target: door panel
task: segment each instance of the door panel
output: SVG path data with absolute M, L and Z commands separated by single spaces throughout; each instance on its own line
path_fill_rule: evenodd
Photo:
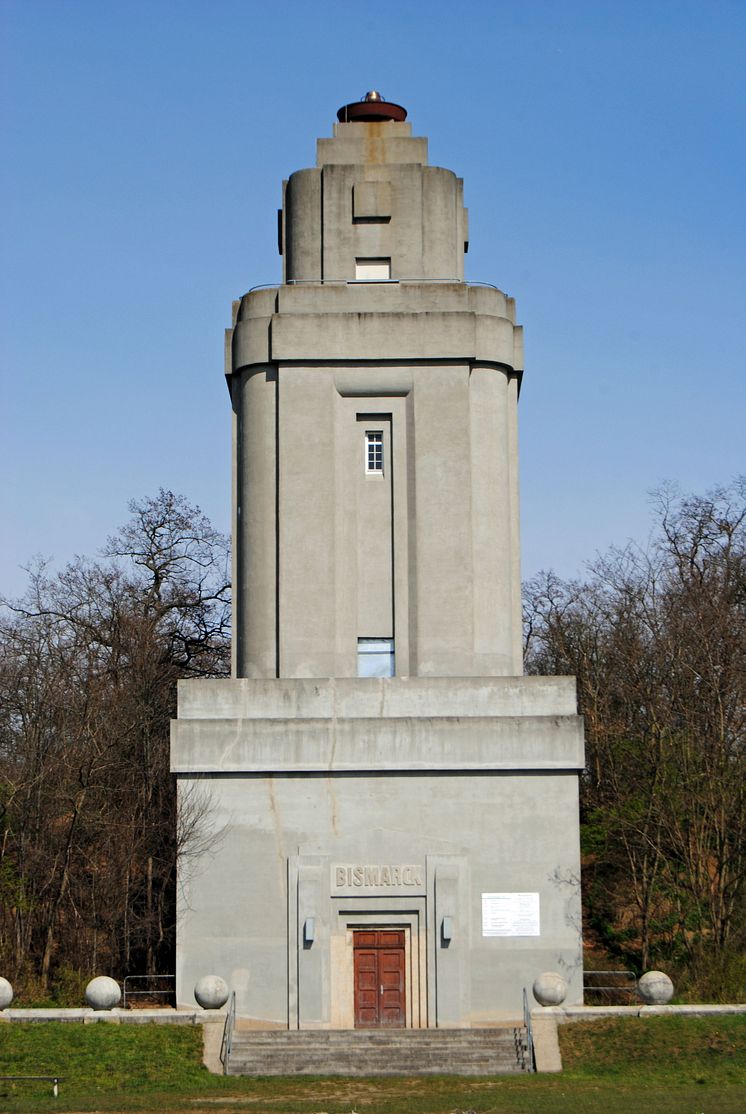
M 355 1028 L 405 1027 L 405 955 L 404 930 L 361 930 L 354 932 L 354 970 Z

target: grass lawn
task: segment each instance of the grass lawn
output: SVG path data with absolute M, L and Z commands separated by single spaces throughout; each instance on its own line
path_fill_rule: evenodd
M 662 1017 L 578 1023 L 561 1027 L 560 1034 L 565 1071 L 560 1075 L 480 1078 L 428 1077 L 401 1079 L 331 1079 L 318 1077 L 241 1079 L 212 1076 L 201 1066 L 201 1032 L 200 1027 L 84 1025 L 78 1023 L 0 1024 L 0 1074 L 62 1074 L 59 1098 L 53 1099 L 50 1084 L 0 1082 L 0 1109 L 27 1114 L 38 1111 L 103 1112 L 157 1111 L 161 1114 L 208 1114 L 247 1111 L 263 1114 L 473 1114 L 542 1114 L 549 1111 L 664 1114 L 741 1114 L 746 1108 L 746 1017 L 697 1018 Z

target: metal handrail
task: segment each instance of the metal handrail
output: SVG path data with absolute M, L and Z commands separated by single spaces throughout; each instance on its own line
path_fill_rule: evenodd
M 59 1083 L 66 1078 L 61 1075 L 0 1075 L 0 1080 L 5 1081 L 23 1082 L 28 1081 L 46 1081 L 52 1083 L 52 1093 L 54 1097 L 58 1097 L 59 1093 Z
M 536 1072 L 531 1015 L 528 1000 L 527 988 L 523 987 L 523 1012 L 524 1026 L 526 1030 L 527 1056 L 528 1064 L 526 1069 L 530 1072 Z
M 599 992 L 623 994 L 631 993 L 638 996 L 636 975 L 633 971 L 621 969 L 614 970 L 585 970 L 583 974 L 583 994 Z M 614 977 L 628 980 L 627 985 L 618 982 L 614 983 L 596 983 L 590 984 L 588 980 L 595 977 L 604 978 Z
M 236 1017 L 236 992 L 232 991 L 229 1001 L 229 1005 L 225 1020 L 220 1052 L 220 1060 L 223 1065 L 223 1073 L 227 1075 L 228 1060 L 231 1052 L 232 1044 L 232 1040 Z
M 423 284 L 453 284 L 484 287 L 496 290 L 501 290 L 492 283 L 476 280 L 470 280 L 455 278 L 442 278 L 438 279 L 410 277 L 397 279 L 294 279 L 254 285 L 249 289 L 248 294 L 258 290 L 277 288 L 284 286 L 299 285 L 396 285 L 404 283 Z
M 152 990 L 128 990 L 128 982 L 136 980 L 175 980 L 175 974 L 155 974 L 153 975 L 126 975 L 123 981 L 123 990 L 122 1005 L 125 1010 L 127 1007 L 127 999 L 138 996 L 143 996 L 150 997 L 156 995 L 164 995 L 173 993 L 172 989 Z

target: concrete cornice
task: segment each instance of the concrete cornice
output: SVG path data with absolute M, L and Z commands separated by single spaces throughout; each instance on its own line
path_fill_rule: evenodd
M 209 719 L 172 721 L 171 770 L 176 774 L 217 773 L 265 774 L 399 772 L 403 774 L 441 772 L 473 773 L 563 771 L 575 773 L 584 767 L 582 719 L 577 716 L 557 717 L 437 717 L 326 719 Z
M 463 719 L 474 717 L 575 717 L 577 706 L 575 678 L 567 676 L 427 677 L 379 678 L 287 678 L 191 679 L 178 681 L 178 719 L 305 719 L 438 718 Z
M 440 359 L 497 364 L 517 373 L 523 369 L 522 327 L 515 325 L 514 303 L 499 290 L 456 283 L 406 283 L 376 284 L 345 283 L 290 286 L 255 291 L 245 296 L 237 306 L 235 327 L 231 330 L 226 375 L 251 366 L 288 361 L 350 361 L 377 358 L 383 360 L 416 360 Z

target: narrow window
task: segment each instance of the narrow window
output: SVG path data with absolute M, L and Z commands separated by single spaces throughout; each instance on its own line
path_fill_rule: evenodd
M 366 431 L 365 438 L 365 468 L 366 474 L 383 476 L 384 467 L 383 446 L 383 431 Z
M 391 279 L 391 258 L 357 258 L 355 262 L 355 277 L 356 281 L 387 281 Z
M 377 677 L 394 677 L 394 639 L 378 638 L 358 638 L 358 677 L 372 678 Z

